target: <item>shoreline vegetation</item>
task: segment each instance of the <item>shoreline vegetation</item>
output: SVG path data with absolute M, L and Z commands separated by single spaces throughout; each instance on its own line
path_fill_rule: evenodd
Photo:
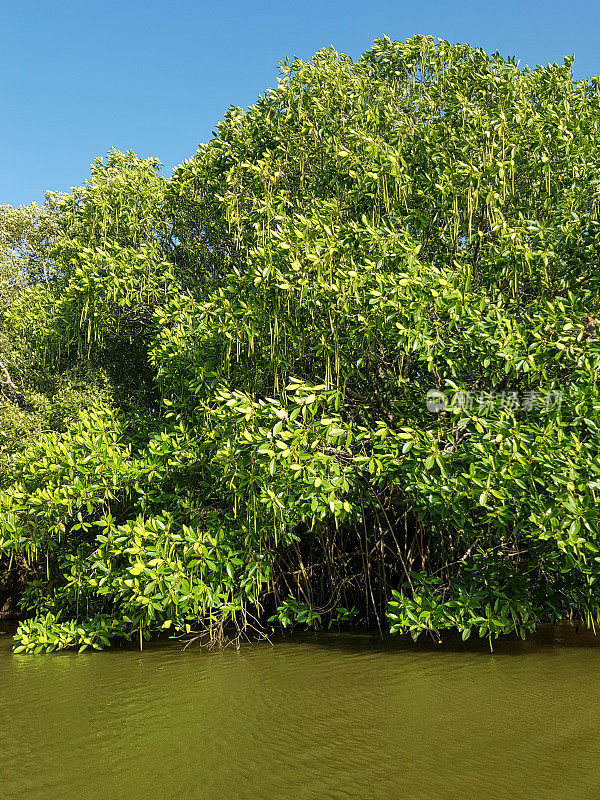
M 19 611 L 15 652 L 98 649 L 126 640 L 143 642 L 160 633 L 193 636 L 212 644 L 257 638 L 279 629 L 361 627 L 441 641 L 446 631 L 493 640 L 570 618 L 594 630 L 600 622 L 599 476 L 600 424 L 598 320 L 600 316 L 600 80 L 573 81 L 571 60 L 532 69 L 477 48 L 418 36 L 401 43 L 381 38 L 358 61 L 324 48 L 309 61 L 283 62 L 278 84 L 246 111 L 231 106 L 212 139 L 166 178 L 158 161 L 114 150 L 94 162 L 89 180 L 68 194 L 48 194 L 44 208 L 0 206 L 0 609 Z

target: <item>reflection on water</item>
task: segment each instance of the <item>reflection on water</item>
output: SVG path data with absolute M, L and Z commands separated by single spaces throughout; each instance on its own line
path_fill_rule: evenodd
M 182 651 L 179 643 L 154 644 L 140 651 L 116 649 L 98 653 L 14 656 L 9 635 L 0 636 L 0 799 L 104 800 L 161 798 L 276 800 L 314 798 L 438 800 L 496 799 L 595 800 L 600 796 L 600 768 L 596 754 L 600 735 L 600 639 L 564 626 L 546 629 L 529 641 L 498 641 L 491 655 L 486 642 L 449 641 L 438 651 L 429 643 L 417 645 L 396 639 L 383 642 L 371 635 L 325 633 L 288 637 L 271 645 L 243 645 L 240 650 L 209 651 L 191 648 Z

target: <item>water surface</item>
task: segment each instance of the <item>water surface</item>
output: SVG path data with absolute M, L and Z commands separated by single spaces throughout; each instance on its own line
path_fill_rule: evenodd
M 0 798 L 35 800 L 138 800 L 179 798 L 193 800 L 302 800 L 306 798 L 368 800 L 466 800 L 493 799 L 596 800 L 600 795 L 600 641 L 566 627 L 546 630 L 529 642 L 504 641 L 490 654 L 485 644 L 449 642 L 442 650 L 395 640 L 383 642 L 371 635 L 324 633 L 289 637 L 272 645 L 263 643 L 215 652 L 168 642 L 147 646 L 142 653 L 133 649 L 116 649 L 98 653 L 13 656 L 9 635 L 0 636 Z

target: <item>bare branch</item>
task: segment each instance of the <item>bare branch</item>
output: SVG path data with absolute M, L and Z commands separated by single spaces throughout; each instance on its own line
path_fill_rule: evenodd
M 7 369 L 4 364 L 0 361 L 0 371 L 4 372 L 5 380 L 5 385 L 17 392 L 17 388 L 13 382 L 9 373 Z

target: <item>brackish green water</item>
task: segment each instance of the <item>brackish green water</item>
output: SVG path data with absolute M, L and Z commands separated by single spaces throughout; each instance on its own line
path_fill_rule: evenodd
M 273 800 L 320 798 L 436 800 L 523 799 L 597 800 L 600 795 L 600 640 L 565 627 L 545 631 L 530 642 L 499 642 L 492 656 L 483 643 L 449 644 L 441 650 L 394 641 L 383 644 L 373 636 L 325 634 L 298 636 L 269 644 L 245 645 L 238 651 L 181 650 L 179 643 L 154 644 L 143 651 L 113 649 L 100 653 L 13 656 L 9 635 L 0 636 L 0 799 L 5 800 L 114 800 L 118 799 Z

